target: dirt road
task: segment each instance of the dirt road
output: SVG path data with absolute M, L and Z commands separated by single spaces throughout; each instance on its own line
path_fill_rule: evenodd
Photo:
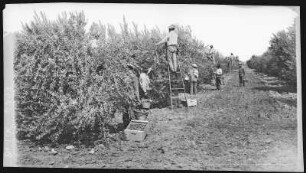
M 278 81 L 273 78 L 254 73 L 251 69 L 246 69 L 247 80 L 246 87 L 238 87 L 238 73 L 234 72 L 226 76 L 222 91 L 215 90 L 209 87 L 197 95 L 198 106 L 187 109 L 182 107 L 172 111 L 166 108 L 162 109 L 153 109 L 149 117 L 151 130 L 144 142 L 114 141 L 108 151 L 103 145 L 95 146 L 95 153 L 89 154 L 90 148 L 77 148 L 70 150 L 66 150 L 64 145 L 57 148 L 58 154 L 52 155 L 44 148 L 40 149 L 28 142 L 22 141 L 18 145 L 20 153 L 19 158 L 19 164 L 23 166 L 64 167 L 116 168 L 129 169 L 150 169 L 219 170 L 266 171 L 270 170 L 277 171 L 294 171 L 296 167 L 297 151 L 296 93 L 292 93 Z

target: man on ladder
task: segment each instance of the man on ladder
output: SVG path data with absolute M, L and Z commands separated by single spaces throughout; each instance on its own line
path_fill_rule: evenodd
M 184 91 L 183 95 L 184 93 L 185 100 L 187 100 L 185 93 L 185 87 L 181 71 L 180 66 L 178 63 L 177 55 L 178 49 L 178 35 L 176 31 L 175 30 L 175 26 L 173 25 L 168 26 L 169 32 L 167 36 L 155 45 L 159 45 L 163 43 L 166 43 L 166 57 L 169 64 L 168 72 L 169 78 L 170 95 L 170 99 L 171 109 L 173 108 L 173 99 L 176 99 L 179 103 L 179 95 L 175 96 L 175 93 L 179 94 L 178 90 L 182 90 Z M 171 74 L 171 73 L 175 75 L 175 79 L 172 79 Z M 177 83 L 176 87 L 173 87 L 173 83 Z M 169 70 L 170 67 L 170 72 Z M 179 85 L 181 84 L 182 86 Z
M 215 68 L 216 63 L 215 56 L 215 51 L 212 44 L 211 46 L 210 44 L 210 50 L 209 48 L 208 53 L 206 53 L 207 58 L 213 63 L 212 71 L 214 72 L 216 69 L 215 70 L 216 66 Z M 211 84 L 214 85 L 214 82 L 216 78 L 215 74 L 213 72 L 212 77 Z
M 175 31 L 175 26 L 173 25 L 168 26 L 169 32 L 167 36 L 155 45 L 159 45 L 163 43 L 166 43 L 167 51 L 167 55 L 166 55 L 168 63 L 169 63 L 170 70 L 175 73 L 177 72 L 178 63 L 177 62 L 177 50 L 178 45 L 177 41 L 178 39 L 178 35 Z

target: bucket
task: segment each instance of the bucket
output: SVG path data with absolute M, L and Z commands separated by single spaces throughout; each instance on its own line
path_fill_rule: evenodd
M 149 113 L 149 110 L 141 109 L 136 109 L 135 108 L 134 113 L 136 120 L 146 120 Z
M 142 100 L 142 107 L 146 109 L 149 109 L 151 104 L 151 100 L 147 99 L 143 99 L 145 100 Z

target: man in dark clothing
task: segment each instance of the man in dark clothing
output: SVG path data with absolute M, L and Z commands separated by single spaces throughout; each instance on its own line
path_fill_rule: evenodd
M 242 69 L 242 64 L 243 63 L 239 62 L 239 71 L 238 69 L 239 75 L 239 86 L 242 87 L 240 86 L 245 86 L 245 82 L 244 77 L 245 79 L 245 72 L 243 67 Z
M 139 84 L 138 73 L 136 69 L 133 65 L 129 64 L 127 66 L 129 71 L 128 72 L 128 82 L 131 88 L 130 93 L 130 94 L 133 98 L 133 101 L 135 101 L 137 105 L 138 104 L 140 103 L 139 86 Z M 131 119 L 135 119 L 134 110 L 136 107 L 137 106 L 133 103 L 131 104 L 129 104 L 127 109 L 128 111 L 128 115 L 130 116 L 124 116 L 123 119 L 124 124 L 127 125 Z

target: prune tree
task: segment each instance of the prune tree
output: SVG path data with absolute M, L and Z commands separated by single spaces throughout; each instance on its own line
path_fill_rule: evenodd
M 248 66 L 257 70 L 257 71 L 265 73 L 274 76 L 278 77 L 286 81 L 289 85 L 296 86 L 296 65 L 295 42 L 295 23 L 293 26 L 289 27 L 287 31 L 284 30 L 274 34 L 270 41 L 270 45 L 267 51 L 260 56 L 252 56 L 250 60 L 247 61 Z
M 167 78 L 167 64 L 165 58 L 165 47 L 156 47 L 155 44 L 166 34 L 160 32 L 158 28 L 139 30 L 137 25 L 133 23 L 133 30 L 130 29 L 125 19 L 121 25 L 121 33 L 117 33 L 114 26 L 94 23 L 89 27 L 89 32 L 85 31 L 86 22 L 85 15 L 81 13 L 63 13 L 55 21 L 48 20 L 44 14 L 35 14 L 34 19 L 30 24 L 23 25 L 23 30 L 17 36 L 17 48 L 15 54 L 14 61 L 16 96 L 17 107 L 16 111 L 18 136 L 22 138 L 28 138 L 41 142 L 54 142 L 52 143 L 79 141 L 87 142 L 104 137 L 105 132 L 116 111 L 120 110 L 127 115 L 127 107 L 135 104 L 131 76 L 126 64 L 133 64 L 138 70 L 152 66 L 153 70 L 150 76 L 153 80 L 153 93 L 152 98 L 157 102 L 163 103 L 169 94 L 166 81 L 160 85 L 154 82 L 158 77 Z M 183 71 L 187 70 L 190 63 L 197 63 L 200 67 L 200 82 L 204 82 L 211 77 L 207 71 L 211 65 L 203 53 L 205 49 L 204 44 L 192 37 L 190 28 L 179 27 L 179 60 L 182 65 Z

